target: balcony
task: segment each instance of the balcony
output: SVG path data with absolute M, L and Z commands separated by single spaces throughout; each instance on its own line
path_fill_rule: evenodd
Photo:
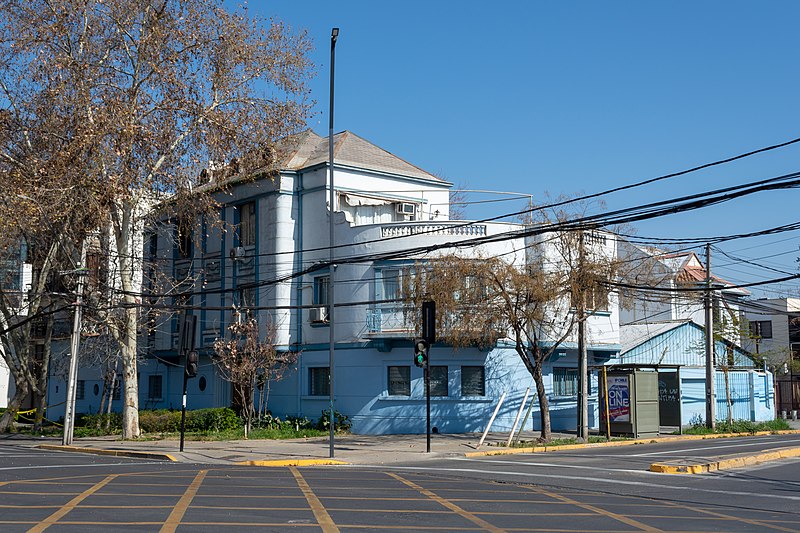
M 422 222 L 418 223 L 398 224 L 385 225 L 381 226 L 381 237 L 386 238 L 408 236 L 414 235 L 449 236 L 455 236 L 474 237 L 485 236 L 487 232 L 487 228 L 486 224 L 464 225 L 467 223 L 460 221 L 445 223 L 430 223 Z
M 367 336 L 373 338 L 407 338 L 412 334 L 413 330 L 406 322 L 406 312 L 404 307 L 400 305 L 394 306 L 384 306 L 372 308 L 367 310 L 366 320 L 367 330 Z

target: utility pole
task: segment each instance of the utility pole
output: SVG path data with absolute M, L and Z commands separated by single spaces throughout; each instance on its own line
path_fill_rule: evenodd
M 75 298 L 75 306 L 72 332 L 71 337 L 71 348 L 70 361 L 67 385 L 65 411 L 62 441 L 62 445 L 67 446 L 71 445 L 73 440 L 78 366 L 78 354 L 80 343 L 80 336 L 82 320 L 82 313 L 83 295 L 86 272 L 87 241 L 84 237 L 81 247 L 80 263 L 75 271 L 78 276 Z
M 329 177 L 330 184 L 329 195 L 329 261 L 328 306 L 329 338 L 329 457 L 334 459 L 335 451 L 334 437 L 335 433 L 335 414 L 334 403 L 335 399 L 334 378 L 335 335 L 334 306 L 334 298 L 335 274 L 336 266 L 334 262 L 335 254 L 334 220 L 335 200 L 334 177 L 334 99 L 335 47 L 339 32 L 339 28 L 332 28 L 330 47 L 330 87 L 329 110 L 329 131 L 328 142 L 330 170 Z
M 715 372 L 713 328 L 713 298 L 711 286 L 711 248 L 710 244 L 706 244 L 706 290 L 704 306 L 705 316 L 705 347 L 706 369 L 706 427 L 713 430 L 715 426 L 715 409 L 716 405 L 715 380 Z
M 585 305 L 587 288 L 584 268 L 584 232 L 582 229 L 579 234 L 578 257 L 578 278 L 580 282 L 578 289 L 579 296 L 577 304 L 578 326 L 578 357 L 579 361 L 578 378 L 579 383 L 578 412 L 578 437 L 588 443 L 588 355 L 585 341 L 586 315 Z

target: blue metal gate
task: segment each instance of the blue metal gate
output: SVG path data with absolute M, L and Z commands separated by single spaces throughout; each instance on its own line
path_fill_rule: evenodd
M 750 377 L 750 371 L 727 371 L 729 384 L 732 414 L 733 420 L 754 420 L 754 415 L 751 403 L 753 392 Z M 725 380 L 725 372 L 717 371 L 715 378 L 716 400 L 716 420 L 727 420 L 728 416 L 728 409 Z

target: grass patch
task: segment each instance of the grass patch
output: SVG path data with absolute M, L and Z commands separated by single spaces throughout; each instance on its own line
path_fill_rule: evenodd
M 716 423 L 714 430 L 707 428 L 704 424 L 697 423 L 688 428 L 683 430 L 683 434 L 694 435 L 725 434 L 726 433 L 744 433 L 753 434 L 759 432 L 772 432 L 786 430 L 790 429 L 788 422 L 782 419 L 775 419 L 775 420 L 760 422 L 753 422 L 745 420 L 735 420 L 731 423 L 724 421 Z
M 511 446 L 523 448 L 548 446 L 546 447 L 554 447 L 570 445 L 581 444 L 576 437 L 565 438 L 553 439 L 547 443 L 540 440 L 526 441 L 519 441 Z M 625 437 L 612 437 L 610 441 L 603 436 L 593 435 L 595 436 L 589 436 L 588 443 L 603 443 L 613 441 L 618 441 L 631 440 Z

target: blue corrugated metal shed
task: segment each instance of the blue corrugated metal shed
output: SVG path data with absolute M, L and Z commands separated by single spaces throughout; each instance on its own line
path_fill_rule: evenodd
M 674 365 L 698 367 L 705 367 L 704 328 L 691 321 L 670 321 L 644 324 L 626 325 L 620 327 L 621 345 L 620 364 L 663 365 Z M 733 354 L 735 368 L 751 368 L 755 366 L 750 353 L 726 340 L 716 340 L 715 351 L 718 363 L 727 361 L 728 354 Z

